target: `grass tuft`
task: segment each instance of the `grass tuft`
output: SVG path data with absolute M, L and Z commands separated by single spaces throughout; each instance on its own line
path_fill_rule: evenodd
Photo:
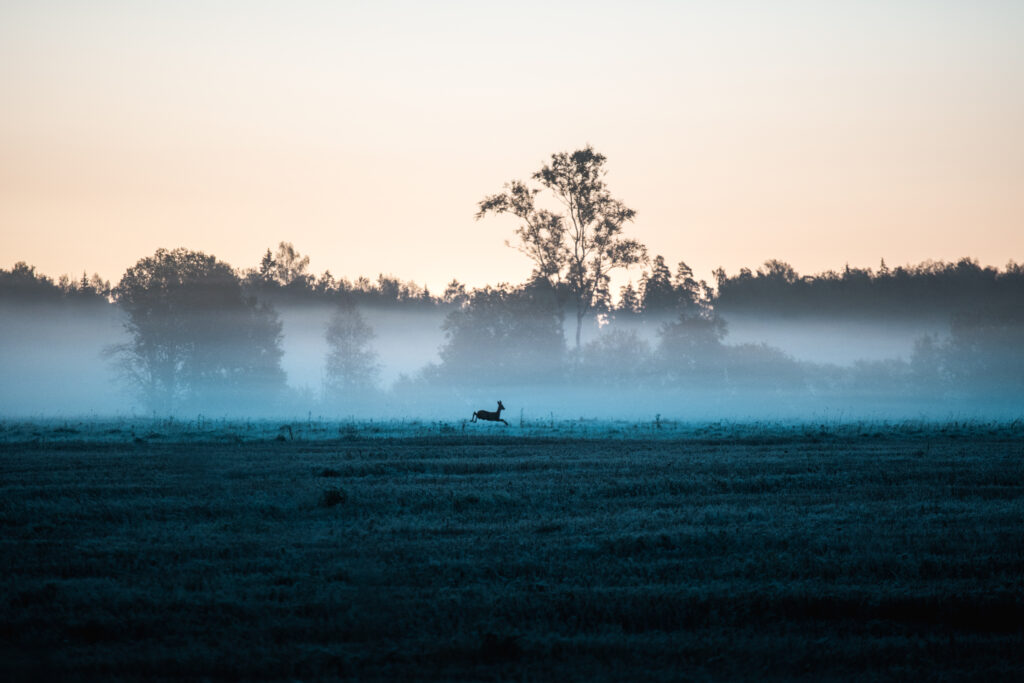
M 322 492 L 319 501 L 319 506 L 327 508 L 334 507 L 341 504 L 344 504 L 348 499 L 347 493 L 343 490 L 339 488 L 327 489 Z

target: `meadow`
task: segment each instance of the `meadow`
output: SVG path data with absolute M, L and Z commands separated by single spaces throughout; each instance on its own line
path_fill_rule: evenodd
M 431 422 L 219 421 L 198 417 L 193 420 L 0 421 L 0 672 L 5 680 L 772 680 L 1019 680 L 1024 663 L 1024 422 L 817 422 L 729 423 L 538 421 L 504 425 Z

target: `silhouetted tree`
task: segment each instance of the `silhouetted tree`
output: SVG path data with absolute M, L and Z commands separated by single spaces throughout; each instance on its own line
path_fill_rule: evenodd
M 295 248 L 292 243 L 281 241 L 273 257 L 270 269 L 270 274 L 273 280 L 282 286 L 296 285 L 307 286 L 312 278 L 307 272 L 310 260 L 308 256 L 302 256 Z
M 313 287 L 313 291 L 321 296 L 336 293 L 339 287 L 339 284 L 329 270 L 325 270 L 321 276 L 315 280 Z
M 704 280 L 698 281 L 693 277 L 693 270 L 682 260 L 677 266 L 676 274 L 673 278 L 673 286 L 676 292 L 677 306 L 681 312 L 702 313 L 710 311 L 712 294 L 710 287 Z
M 285 376 L 281 366 L 281 325 L 273 311 L 243 293 L 241 283 L 231 267 L 212 256 L 179 248 L 171 251 L 163 249 L 129 267 L 114 290 L 114 296 L 128 316 L 125 326 L 132 340 L 110 349 L 124 376 L 154 410 L 169 411 L 184 405 L 228 407 L 243 399 L 270 402 L 284 386 Z
M 576 349 L 579 350 L 582 324 L 602 287 L 606 287 L 611 270 L 640 263 L 646 256 L 646 250 L 638 241 L 621 236 L 625 222 L 633 220 L 636 212 L 611 196 L 604 181 L 606 157 L 588 147 L 574 152 L 553 154 L 551 160 L 532 176 L 564 206 L 564 215 L 536 207 L 535 198 L 541 189 L 527 187 L 522 181 L 510 181 L 502 193 L 486 197 L 478 205 L 477 220 L 490 213 L 511 213 L 524 222 L 515 232 L 519 249 L 535 263 L 534 275 L 548 281 L 554 294 L 564 292 L 574 303 L 576 315 Z
M 979 307 L 1005 306 L 1024 297 L 1024 281 L 1011 262 L 1003 273 L 994 268 L 983 268 L 974 260 L 965 258 L 953 263 L 927 261 L 915 266 L 900 266 L 890 269 L 882 260 L 878 273 L 848 265 L 839 272 L 830 271 L 811 276 L 799 276 L 791 266 L 779 261 L 768 261 L 754 274 L 743 268 L 738 275 L 729 278 L 721 268 L 714 272 L 719 288 L 713 300 L 717 310 L 725 314 L 740 312 L 762 315 L 795 315 L 877 317 L 882 316 L 906 319 L 949 318 L 950 314 L 975 310 Z
M 795 270 L 790 264 L 774 259 L 770 259 L 764 263 L 762 267 L 758 269 L 758 276 L 774 282 L 780 283 L 791 284 L 798 280 L 798 276 Z M 848 265 L 846 270 L 849 271 Z
M 565 345 L 561 323 L 550 292 L 538 285 L 518 288 L 503 285 L 498 287 L 487 287 L 471 292 L 465 304 L 449 313 L 442 326 L 446 340 L 440 351 L 441 364 L 430 373 L 437 378 L 463 383 L 488 383 L 527 379 L 549 381 L 559 376 L 563 368 Z
M 29 266 L 25 261 L 19 261 L 9 270 L 0 269 L 0 299 L 13 303 L 25 303 L 49 300 L 54 301 L 61 299 L 63 288 L 58 288 L 50 278 L 41 274 L 37 274 L 34 266 Z
M 261 279 L 266 283 L 276 283 L 275 272 L 275 261 L 271 249 L 268 248 L 262 258 L 258 268 L 257 272 Z
M 442 298 L 443 302 L 460 306 L 468 300 L 468 296 L 465 285 L 454 278 L 447 286 Z
M 326 365 L 325 393 L 328 400 L 351 404 L 357 403 L 368 394 L 376 391 L 379 372 L 377 356 L 371 345 L 375 334 L 355 306 L 350 304 L 342 304 L 336 309 L 329 322 L 326 331 L 326 340 L 329 348 Z
M 672 280 L 671 270 L 666 266 L 663 256 L 658 255 L 652 260 L 650 271 L 644 273 L 640 281 L 640 292 L 642 309 L 645 313 L 656 314 L 673 311 L 677 308 L 678 298 Z
M 102 279 L 97 273 L 89 277 L 84 271 L 80 279 L 73 280 L 65 274 L 61 276 L 56 283 L 49 277 L 36 272 L 36 268 L 20 260 L 9 270 L 0 269 L 0 302 L 19 305 L 44 303 L 51 304 L 70 304 L 107 305 L 110 292 L 110 283 Z
M 640 282 L 641 307 L 645 314 L 655 316 L 678 315 L 682 314 L 695 315 L 703 315 L 710 310 L 711 290 L 704 281 L 698 281 L 694 278 L 692 269 L 683 261 L 678 264 L 676 274 L 673 276 L 662 256 L 658 255 L 651 262 L 650 270 L 643 275 Z
M 620 288 L 620 299 L 617 311 L 629 315 L 640 313 L 641 305 L 640 299 L 632 283 L 630 282 Z
M 328 269 L 318 277 L 308 272 L 309 257 L 301 255 L 291 243 L 281 242 L 274 253 L 268 248 L 257 267 L 244 271 L 244 286 L 261 300 L 282 307 L 311 304 L 345 304 L 389 308 L 432 308 L 443 301 L 433 296 L 427 287 L 401 280 L 395 276 L 381 274 L 374 282 L 362 275 L 353 282 L 346 278 L 336 278 Z

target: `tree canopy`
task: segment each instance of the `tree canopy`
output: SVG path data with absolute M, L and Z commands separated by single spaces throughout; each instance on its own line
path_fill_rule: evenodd
M 564 359 L 565 342 L 560 320 L 546 285 L 535 285 L 515 288 L 505 285 L 474 290 L 462 306 L 450 312 L 443 323 L 445 342 L 440 351 L 441 364 L 433 370 L 435 377 L 460 383 L 507 382 L 526 379 L 549 381 L 560 376 Z
M 499 214 L 510 213 L 523 221 L 514 233 L 518 239 L 517 248 L 534 262 L 534 277 L 546 279 L 556 293 L 564 292 L 573 303 L 576 315 L 575 348 L 580 349 L 582 322 L 607 287 L 611 271 L 639 263 L 646 259 L 646 249 L 639 241 L 622 236 L 624 225 L 635 217 L 635 211 L 611 195 L 604 180 L 606 157 L 588 146 L 580 150 L 552 154 L 551 161 L 531 176 L 541 187 L 532 189 L 518 179 L 507 183 L 504 192 L 486 197 L 478 203 L 477 220 L 491 213 Z M 535 201 L 542 188 L 548 190 L 564 210 L 560 213 L 539 207 Z
M 281 367 L 281 324 L 274 312 L 243 292 L 241 282 L 229 265 L 203 253 L 180 248 L 170 251 L 163 249 L 129 267 L 112 293 L 127 315 L 125 326 L 131 340 L 110 350 L 118 361 L 123 376 L 153 410 L 168 411 L 181 407 L 228 406 L 244 397 L 271 401 L 284 386 L 285 375 Z

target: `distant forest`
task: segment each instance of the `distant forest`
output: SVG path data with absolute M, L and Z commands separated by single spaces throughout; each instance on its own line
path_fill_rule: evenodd
M 982 266 L 970 258 L 889 268 L 883 260 L 877 270 L 855 268 L 804 276 L 777 259 L 731 276 L 718 268 L 712 285 L 697 279 L 685 261 L 671 266 L 623 231 L 636 213 L 610 194 L 604 182 L 605 157 L 590 148 L 556 154 L 526 181 L 514 180 L 478 203 L 477 219 L 507 213 L 520 220 L 513 245 L 534 264 L 527 282 L 469 289 L 454 278 L 441 293 L 389 275 L 353 279 L 309 272 L 309 258 L 284 241 L 251 267 L 239 269 L 199 251 L 161 249 L 135 263 L 114 286 L 99 276 L 51 279 L 23 261 L 0 273 L 0 303 L 6 316 L 15 311 L 117 311 L 128 341 L 108 346 L 102 353 L 131 392 L 151 410 L 238 409 L 256 397 L 262 410 L 276 403 L 285 409 L 309 398 L 290 396 L 283 361 L 281 310 L 318 309 L 332 312 L 319 334 L 328 348 L 319 400 L 332 409 L 369 412 L 416 395 L 413 406 L 425 405 L 424 395 L 452 395 L 471 388 L 533 387 L 532 395 L 553 395 L 552 388 L 629 390 L 638 401 L 665 394 L 688 393 L 702 402 L 748 400 L 782 405 L 787 400 L 814 401 L 827 396 L 862 396 L 870 406 L 884 400 L 919 398 L 1018 405 L 1024 394 L 1024 266 L 1011 262 L 1003 269 Z M 948 335 L 921 335 L 908 358 L 857 362 L 852 368 L 818 365 L 796 359 L 764 343 L 726 344 L 729 321 L 741 318 L 818 321 L 865 320 L 882 325 L 926 321 L 946 327 Z M 434 312 L 444 339 L 433 362 L 386 388 L 381 385 L 376 333 L 363 314 L 369 311 L 398 311 L 405 326 L 415 312 Z M 640 276 L 612 295 L 610 272 L 637 268 Z M 410 326 L 404 342 L 419 351 L 423 347 Z M 536 203 L 540 195 L 550 196 L 550 205 Z
M 878 269 L 853 267 L 804 276 L 784 261 L 770 260 L 754 271 L 743 267 L 735 276 L 716 268 L 714 287 L 695 279 L 687 263 L 680 262 L 673 273 L 662 256 L 655 256 L 642 270 L 636 282 L 622 286 L 615 301 L 606 291 L 595 299 L 594 315 L 631 316 L 666 316 L 705 307 L 723 313 L 741 313 L 768 316 L 900 318 L 932 317 L 946 319 L 952 314 L 980 310 L 1009 310 L 1024 302 L 1024 265 L 1011 261 L 1002 269 L 982 266 L 968 257 L 955 262 L 932 261 L 889 268 L 883 259 Z M 309 259 L 297 253 L 291 244 L 281 243 L 275 253 L 268 248 L 259 266 L 234 271 L 248 293 L 271 304 L 341 304 L 380 308 L 440 308 L 464 305 L 475 293 L 490 290 L 493 286 L 472 290 L 454 278 L 442 292 L 432 293 L 427 287 L 389 275 L 379 274 L 376 279 L 335 277 L 328 270 L 318 276 L 307 272 Z M 6 303 L 84 305 L 117 303 L 113 286 L 96 274 L 74 278 L 64 275 L 55 280 L 22 261 L 8 270 L 0 269 L 0 300 Z M 516 286 L 500 285 L 501 289 L 526 289 L 536 285 L 535 281 Z
M 98 276 L 51 279 L 23 262 L 0 272 L 0 303 L 4 310 L 124 312 L 132 342 L 105 352 L 141 405 L 158 412 L 225 408 L 244 395 L 276 396 L 283 409 L 290 405 L 285 375 L 280 369 L 282 329 L 275 310 L 323 306 L 335 311 L 325 332 L 330 350 L 322 396 L 324 406 L 355 412 L 422 392 L 523 383 L 531 386 L 628 387 L 633 390 L 700 392 L 705 396 L 762 396 L 769 401 L 796 395 L 904 398 L 920 397 L 999 401 L 1024 399 L 1024 268 L 1012 263 L 1002 270 L 981 266 L 971 259 L 893 268 L 855 269 L 802 276 L 778 260 L 731 277 L 716 271 L 717 288 L 697 280 L 684 262 L 672 272 L 659 255 L 648 261 L 636 283 L 623 287 L 617 300 L 599 296 L 590 313 L 592 337 L 575 354 L 566 340 L 565 317 L 549 284 L 541 279 L 469 289 L 454 279 L 441 294 L 388 275 L 352 280 L 308 273 L 308 259 L 284 242 L 254 267 L 236 270 L 210 256 L 184 250 L 162 251 L 139 262 L 115 287 Z M 727 320 L 735 314 L 774 317 L 872 318 L 881 321 L 939 317 L 949 324 L 949 337 L 922 336 L 909 360 L 861 361 L 847 369 L 800 362 L 765 344 L 726 344 Z M 439 360 L 389 389 L 381 386 L 373 332 L 359 312 L 369 310 L 433 311 L 443 317 L 444 343 L 439 350 Z M 636 333 L 636 325 L 654 326 L 657 341 L 653 344 Z M 207 283 L 188 293 L 189 280 Z M 218 329 L 212 320 L 232 321 Z

